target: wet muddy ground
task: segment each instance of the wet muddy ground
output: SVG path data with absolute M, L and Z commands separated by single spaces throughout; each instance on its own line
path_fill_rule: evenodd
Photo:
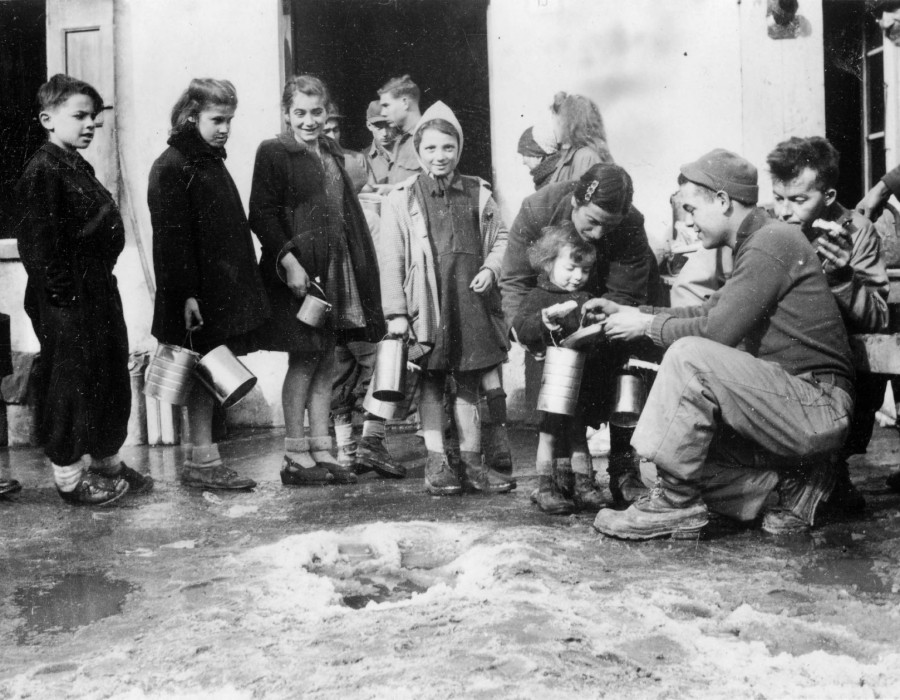
M 897 432 L 878 428 L 869 453 L 855 464 L 854 476 L 870 506 L 862 519 L 824 525 L 808 537 L 780 539 L 715 521 L 698 541 L 628 543 L 602 538 L 591 529 L 592 516 L 542 516 L 529 502 L 536 434 L 525 429 L 514 432 L 518 491 L 503 496 L 432 498 L 424 493 L 419 469 L 405 482 L 363 477 L 359 485 L 289 490 L 278 482 L 281 435 L 265 433 L 233 439 L 222 446 L 230 465 L 261 482 L 253 493 L 212 493 L 185 489 L 177 483 L 178 448 L 131 448 L 123 452 L 131 465 L 148 471 L 158 480 L 154 492 L 110 508 L 75 508 L 60 501 L 38 451 L 0 452 L 0 472 L 22 480 L 24 492 L 0 503 L 0 698 L 112 697 L 271 698 L 497 698 L 615 697 L 844 698 L 900 698 L 900 496 L 883 489 L 884 476 L 898 465 Z M 421 463 L 421 445 L 413 435 L 389 435 L 395 454 Z

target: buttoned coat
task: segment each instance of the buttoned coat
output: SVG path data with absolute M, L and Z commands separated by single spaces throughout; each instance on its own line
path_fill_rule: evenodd
M 314 329 L 295 320 L 302 301 L 295 297 L 283 279 L 284 271 L 279 269 L 280 261 L 289 251 L 295 256 L 311 279 L 318 277 L 325 288 L 332 245 L 328 232 L 325 170 L 319 157 L 289 133 L 261 142 L 256 155 L 250 201 L 250 224 L 262 243 L 260 270 L 272 307 L 272 320 L 262 332 L 263 344 L 268 350 L 310 352 L 324 348 L 325 335 L 332 332 L 330 328 Z M 341 172 L 343 184 L 343 216 L 351 262 L 366 322 L 364 336 L 370 342 L 377 342 L 385 336 L 377 256 L 361 206 L 343 164 L 342 151 L 331 139 L 319 138 L 318 145 L 325 157 L 333 157 Z
M 269 307 L 257 267 L 251 232 L 239 193 L 223 162 L 224 150 L 207 145 L 194 128 L 169 137 L 169 146 L 154 163 L 149 177 L 148 200 L 153 228 L 153 256 L 157 287 L 152 333 L 160 342 L 182 345 L 185 339 L 184 303 L 191 296 L 198 300 L 204 328 L 193 333 L 193 344 L 199 349 L 210 349 L 232 338 L 249 333 L 261 325 L 269 315 Z
M 383 206 L 379 249 L 384 313 L 387 318 L 404 315 L 409 318 L 413 332 L 421 345 L 434 346 L 440 322 L 440 310 L 436 267 L 425 216 L 415 194 L 415 183 L 419 175 L 415 175 L 404 182 L 390 193 Z M 479 206 L 483 261 L 482 268 L 490 270 L 495 277 L 488 301 L 499 343 L 508 348 L 507 334 L 502 315 L 498 282 L 507 245 L 508 232 L 493 197 L 488 183 L 479 178 Z

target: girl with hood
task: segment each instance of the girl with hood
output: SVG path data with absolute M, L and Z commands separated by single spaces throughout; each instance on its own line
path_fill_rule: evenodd
M 435 495 L 455 494 L 465 490 L 487 493 L 509 492 L 516 481 L 482 464 L 478 404 L 481 388 L 499 392 L 499 366 L 506 360 L 508 345 L 498 286 L 501 265 L 506 248 L 507 232 L 488 184 L 479 178 L 460 175 L 456 169 L 463 147 L 463 132 L 451 108 L 439 101 L 424 113 L 412 135 L 422 170 L 391 191 L 383 208 L 380 250 L 382 301 L 389 334 L 404 337 L 411 335 L 416 342 L 409 355 L 423 368 L 422 394 L 419 407 L 427 453 L 425 480 L 428 491 Z M 452 408 L 460 437 L 460 473 L 450 468 L 443 440 L 443 396 L 449 375 L 457 386 Z

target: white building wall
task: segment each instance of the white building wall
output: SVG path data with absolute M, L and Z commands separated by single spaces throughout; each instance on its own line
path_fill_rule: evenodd
M 764 197 L 769 193 L 763 157 L 776 142 L 790 135 L 824 134 L 821 1 L 803 0 L 801 10 L 811 29 L 810 35 L 776 42 L 767 36 L 764 0 L 491 0 L 488 12 L 494 186 L 507 221 L 510 225 L 522 200 L 534 187 L 515 150 L 519 134 L 546 111 L 556 90 L 583 93 L 596 101 L 603 113 L 612 154 L 635 178 L 635 205 L 644 213 L 650 242 L 660 251 L 669 233 L 671 214 L 668 198 L 675 189 L 679 165 L 717 146 L 737 150 L 761 166 Z M 226 163 L 247 206 L 255 148 L 281 129 L 279 99 L 284 77 L 285 20 L 281 0 L 114 0 L 115 108 L 122 167 L 120 193 L 130 240 L 117 268 L 133 349 L 150 349 L 155 344 L 149 333 L 152 305 L 134 231 L 139 234 L 148 258 L 153 247 L 145 193 L 150 166 L 165 147 L 171 107 L 192 77 L 210 76 L 231 79 L 240 98 Z M 260 380 L 261 393 L 234 419 L 259 424 L 281 424 L 280 387 L 285 367 L 284 355 L 259 352 L 247 361 Z M 522 416 L 531 409 L 523 404 L 522 352 L 514 351 L 505 375 L 514 415 Z M 11 270 L 0 276 L 5 299 L 18 294 L 22 276 Z M 17 349 L 36 349 L 22 314 L 18 314 Z
M 166 147 L 171 108 L 193 77 L 226 78 L 235 84 L 239 102 L 227 148 L 227 166 L 239 190 L 246 210 L 248 204 L 255 151 L 260 142 L 277 134 L 281 127 L 280 95 L 283 83 L 282 6 L 281 0 L 153 0 L 115 0 L 117 122 L 122 153 L 123 211 L 127 221 L 134 221 L 147 255 L 152 258 L 151 224 L 146 199 L 149 172 L 153 162 Z M 156 345 L 150 334 L 152 307 L 135 240 L 131 238 L 116 270 L 125 303 L 131 346 L 135 349 L 149 349 Z M 257 424 L 283 424 L 279 393 L 286 366 L 285 355 L 275 353 L 255 353 L 245 361 L 260 380 L 257 393 L 234 410 L 233 420 Z
M 645 215 L 647 232 L 653 248 L 661 252 L 670 233 L 671 213 L 668 196 L 675 191 L 679 166 L 718 146 L 731 149 L 752 160 L 760 169 L 763 199 L 771 196 L 763 157 L 779 141 L 791 135 L 824 134 L 824 104 L 821 2 L 802 1 L 801 11 L 813 30 L 807 37 L 776 41 L 767 36 L 766 0 L 491 0 L 488 18 L 492 131 L 496 189 L 507 223 L 511 225 L 522 199 L 533 191 L 532 181 L 515 150 L 519 135 L 548 109 L 556 90 L 587 95 L 601 108 L 613 157 L 632 175 L 635 185 L 635 206 Z M 533 408 L 524 405 L 522 350 L 514 348 L 504 376 L 512 414 L 521 419 Z

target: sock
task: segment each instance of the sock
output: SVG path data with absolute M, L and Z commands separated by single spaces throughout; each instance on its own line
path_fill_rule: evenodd
M 610 454 L 621 455 L 632 452 L 630 442 L 635 428 L 624 428 L 610 423 Z
M 501 426 L 505 426 L 507 422 L 507 415 L 506 392 L 501 388 L 488 390 L 485 396 L 490 414 L 491 422 Z
M 385 437 L 385 421 L 382 419 L 380 420 L 373 416 L 374 417 L 364 419 L 362 437 L 373 437 L 383 441 Z
M 80 460 L 71 465 L 67 466 L 60 466 L 51 463 L 53 469 L 54 481 L 58 490 L 64 492 L 70 492 L 74 491 L 81 478 L 83 464 Z
M 336 422 L 334 427 L 337 446 L 345 446 L 349 445 L 353 442 L 352 435 L 352 423 L 348 422 L 346 423 L 340 423 Z
M 316 465 L 309 452 L 309 443 L 307 438 L 292 438 L 286 437 L 284 443 L 284 449 L 285 455 L 295 462 L 299 466 L 306 469 L 315 467 Z
M 213 443 L 205 446 L 193 446 L 191 453 L 191 460 L 194 468 L 210 468 L 216 466 L 221 463 L 221 460 L 217 443 Z
M 571 458 L 571 466 L 573 473 L 580 474 L 591 477 L 592 467 L 590 456 L 584 453 L 574 453 Z
M 318 463 L 324 465 L 333 465 L 337 466 L 339 463 L 331 453 L 333 446 L 330 436 L 313 436 L 308 439 L 310 450 L 309 454 L 314 463 Z

